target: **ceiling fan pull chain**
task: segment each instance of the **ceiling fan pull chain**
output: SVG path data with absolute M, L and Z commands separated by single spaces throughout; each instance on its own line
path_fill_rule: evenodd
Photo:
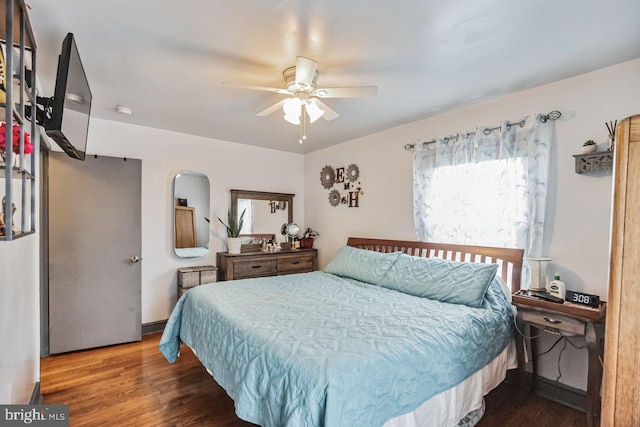
M 306 134 L 306 110 L 303 106 L 302 110 L 301 119 L 300 131 L 300 135 L 299 144 L 301 144 L 307 139 Z

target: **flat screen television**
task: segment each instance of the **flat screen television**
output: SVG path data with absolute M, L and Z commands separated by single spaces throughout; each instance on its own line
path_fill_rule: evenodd
M 69 156 L 81 160 L 85 159 L 92 96 L 83 66 L 72 33 L 68 33 L 64 40 L 61 53 L 59 57 L 54 96 L 49 105 L 51 108 L 50 113 L 45 122 L 45 131 Z

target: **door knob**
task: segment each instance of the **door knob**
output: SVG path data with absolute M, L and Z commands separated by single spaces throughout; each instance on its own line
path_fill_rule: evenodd
M 132 263 L 136 263 L 142 260 L 143 259 L 136 256 L 132 256 L 130 259 L 130 260 Z

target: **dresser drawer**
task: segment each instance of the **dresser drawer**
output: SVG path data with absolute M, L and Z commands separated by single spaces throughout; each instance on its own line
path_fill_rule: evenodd
M 233 263 L 234 274 L 234 278 L 249 277 L 263 275 L 275 275 L 277 271 L 277 260 L 273 259 L 274 260 L 263 260 L 241 261 L 237 261 Z
M 217 255 L 218 280 L 222 281 L 227 280 L 273 276 L 309 272 L 313 271 L 317 269 L 317 251 L 312 249 L 285 250 L 275 253 L 248 252 L 237 254 L 231 254 L 220 252 Z
M 291 257 L 281 258 L 277 260 L 278 273 L 290 273 L 312 271 L 313 265 L 313 255 L 311 254 L 295 257 Z
M 548 328 L 552 330 L 556 329 L 560 332 L 578 335 L 585 335 L 585 322 L 557 314 L 545 313 L 529 310 L 522 310 L 521 317 L 523 321 L 529 322 L 544 328 Z

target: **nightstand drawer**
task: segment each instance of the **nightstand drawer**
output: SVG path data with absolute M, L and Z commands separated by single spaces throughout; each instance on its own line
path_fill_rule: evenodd
M 306 271 L 312 271 L 313 265 L 313 255 L 309 254 L 303 256 L 282 258 L 278 259 L 278 273 L 290 273 Z
M 557 329 L 558 331 L 578 335 L 585 335 L 585 322 L 558 314 L 545 312 L 540 312 L 529 310 L 525 310 L 519 309 L 522 310 L 521 315 L 522 320 L 545 328 Z
M 244 261 L 234 262 L 234 278 L 246 277 L 270 274 L 275 275 L 277 271 L 277 262 L 274 258 L 273 260 L 262 260 Z

